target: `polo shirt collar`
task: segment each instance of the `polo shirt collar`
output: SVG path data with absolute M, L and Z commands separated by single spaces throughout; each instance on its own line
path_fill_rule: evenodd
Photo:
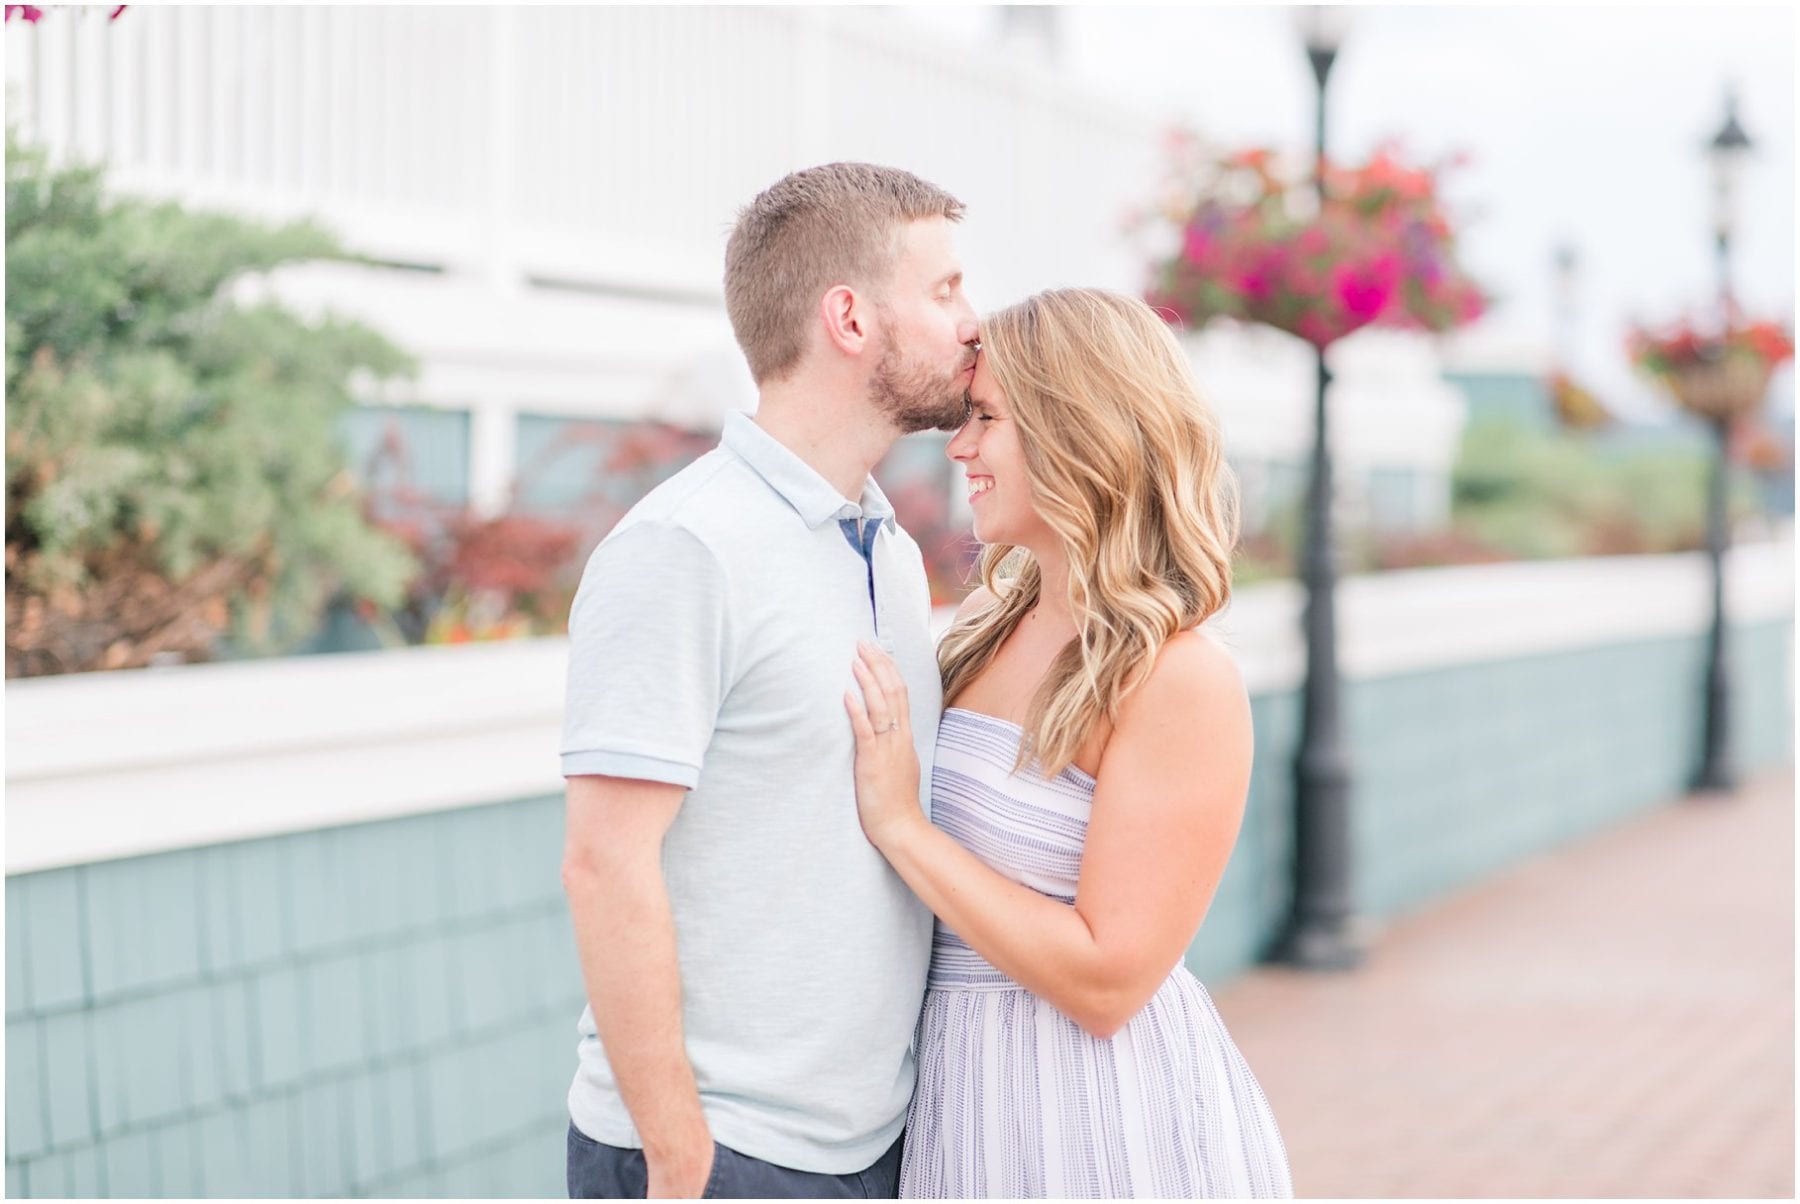
M 796 510 L 811 529 L 835 519 L 874 519 L 893 529 L 896 525 L 893 508 L 872 476 L 866 478 L 860 504 L 850 502 L 810 466 L 741 411 L 727 414 L 722 429 L 722 445 L 741 458 Z

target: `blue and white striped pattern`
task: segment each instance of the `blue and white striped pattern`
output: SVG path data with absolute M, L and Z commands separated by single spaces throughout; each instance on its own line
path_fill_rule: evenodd
M 1092 1037 L 1048 1003 L 1008 979 L 940 922 L 936 928 L 929 985 L 917 1035 L 918 1081 L 908 1121 L 899 1195 L 909 1198 L 1284 1198 L 1293 1195 L 1286 1153 L 1268 1104 L 1201 984 L 1179 965 L 1127 1027 L 1105 1041 Z M 1010 771 L 1022 729 L 991 716 L 950 707 L 940 724 L 933 778 L 933 821 L 995 870 L 1052 898 L 1073 904 L 1095 779 L 1073 766 L 1047 782 L 1032 764 L 1015 777 Z

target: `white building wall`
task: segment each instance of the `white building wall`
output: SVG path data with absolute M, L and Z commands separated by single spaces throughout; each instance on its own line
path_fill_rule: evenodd
M 723 313 L 720 285 L 724 241 L 737 208 L 788 170 L 839 158 L 901 164 L 957 194 L 970 206 L 959 241 L 977 308 L 994 308 L 1045 286 L 1084 284 L 1133 290 L 1142 282 L 1139 252 L 1119 233 L 1122 214 L 1154 191 L 1161 134 L 1157 121 L 1069 86 L 1041 55 L 963 52 L 875 7 L 356 7 L 132 6 L 110 23 L 103 8 L 53 8 L 39 24 L 9 23 L 5 40 L 10 119 L 59 157 L 104 162 L 117 189 L 278 218 L 317 215 L 359 253 L 431 272 L 316 265 L 281 273 L 273 287 L 296 306 L 363 317 L 419 357 L 422 375 L 404 397 L 473 413 L 472 500 L 490 512 L 504 503 L 513 470 L 510 435 L 517 412 L 666 419 L 705 426 L 755 400 Z M 1252 456 L 1302 457 L 1311 379 L 1289 341 L 1211 331 L 1201 342 L 1228 433 Z M 1345 369 L 1339 420 L 1349 461 L 1440 465 L 1449 411 L 1411 422 L 1394 417 L 1440 406 L 1419 353 L 1370 351 L 1370 371 Z

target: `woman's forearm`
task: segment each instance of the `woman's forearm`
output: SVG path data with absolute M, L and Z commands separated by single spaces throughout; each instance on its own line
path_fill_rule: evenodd
M 877 846 L 904 881 L 948 928 L 1016 983 L 1051 1003 L 1088 1031 L 1100 1037 L 1111 1036 L 1143 1002 L 1131 1003 L 1132 986 L 1110 961 L 1079 909 L 1005 878 L 920 815 L 881 834 Z

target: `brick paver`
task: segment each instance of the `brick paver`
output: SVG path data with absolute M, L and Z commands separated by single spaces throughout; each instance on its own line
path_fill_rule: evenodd
M 1794 1193 L 1794 796 L 1791 770 L 1752 781 L 1732 799 L 1682 801 L 1529 863 L 1395 924 L 1375 940 L 1365 966 L 1343 976 L 1261 967 L 1217 992 L 1217 1006 L 1270 1098 L 1289 1148 L 1297 1194 L 1308 1197 L 1792 1197 Z

